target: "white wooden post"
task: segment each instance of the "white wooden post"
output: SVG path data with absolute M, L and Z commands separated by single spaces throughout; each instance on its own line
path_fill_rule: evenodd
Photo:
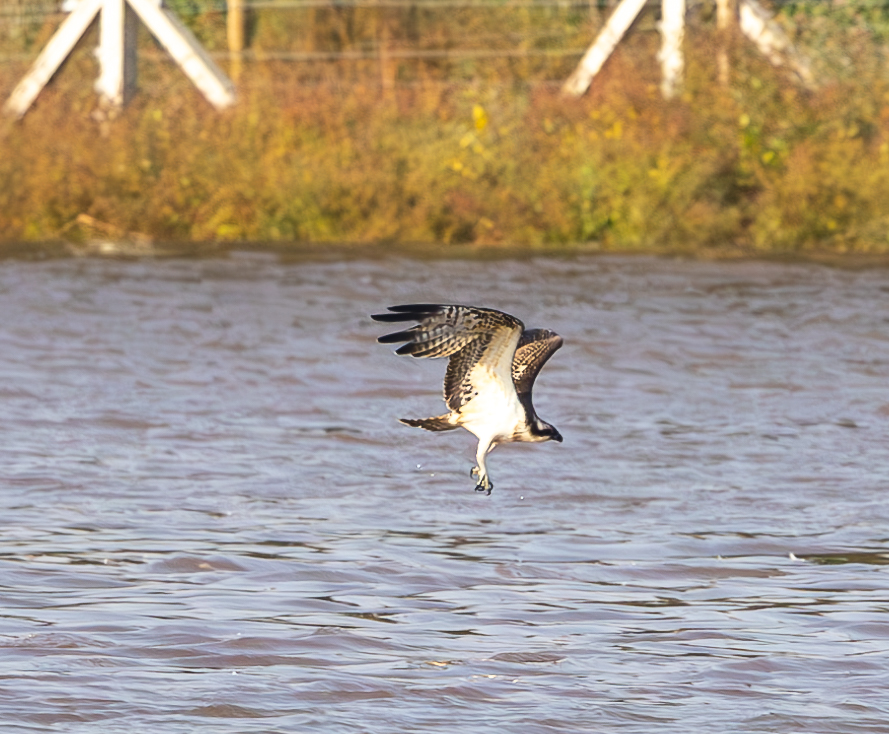
M 235 92 L 233 84 L 209 56 L 194 36 L 170 10 L 158 6 L 151 0 L 126 0 L 143 22 L 210 103 L 219 110 L 235 103 Z
M 80 0 L 80 2 L 62 23 L 58 30 L 40 54 L 25 77 L 18 84 L 4 105 L 5 111 L 18 117 L 22 117 L 46 84 L 55 73 L 99 12 L 103 0 Z
M 684 58 L 682 46 L 684 38 L 684 23 L 686 11 L 686 0 L 662 0 L 662 18 L 660 24 L 662 43 L 658 56 L 662 71 L 661 91 L 664 98 L 671 99 L 678 93 L 682 85 L 684 74 Z
M 600 70 L 644 6 L 647 0 L 622 0 L 581 60 L 575 70 L 562 87 L 564 93 L 574 96 L 581 96 L 586 92 L 595 76 Z
M 127 103 L 135 90 L 136 74 L 136 17 L 125 0 L 103 0 L 100 19 L 100 42 L 97 52 L 100 65 L 100 75 L 94 87 L 106 105 L 113 107 L 121 107 Z
M 729 73 L 728 45 L 731 39 L 731 27 L 736 14 L 733 10 L 737 1 L 740 15 L 740 29 L 774 65 L 788 64 L 806 87 L 814 88 L 816 84 L 809 60 L 795 48 L 780 26 L 758 0 L 717 0 L 717 23 L 721 47 L 717 55 L 718 76 L 721 83 L 727 84 Z M 622 0 L 562 88 L 564 93 L 579 97 L 586 92 L 593 78 L 600 70 L 645 4 L 647 0 Z M 684 73 L 684 56 L 682 50 L 687 0 L 662 0 L 662 18 L 659 25 L 662 35 L 662 45 L 658 55 L 662 70 L 661 92 L 668 99 L 676 95 L 681 87 Z
M 754 43 L 773 65 L 780 66 L 786 63 L 797 75 L 803 85 L 809 88 L 815 88 L 816 82 L 808 59 L 797 50 L 781 27 L 773 18 L 771 13 L 756 0 L 741 0 L 739 8 L 741 32 Z
M 73 9 L 4 105 L 6 112 L 22 117 L 96 17 L 101 11 L 100 45 L 98 51 L 101 73 L 95 86 L 105 104 L 118 107 L 124 104 L 134 87 L 136 75 L 136 23 L 134 13 L 140 18 L 213 106 L 220 110 L 235 102 L 234 86 L 208 55 L 191 33 L 172 12 L 162 7 L 162 0 L 76 0 Z

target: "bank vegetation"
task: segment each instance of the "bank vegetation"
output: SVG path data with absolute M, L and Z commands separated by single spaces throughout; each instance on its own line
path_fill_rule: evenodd
M 0 121 L 0 240 L 6 243 L 80 241 L 103 234 L 156 243 L 251 242 L 285 247 L 304 243 L 421 244 L 721 254 L 885 253 L 889 251 L 889 73 L 886 62 L 887 24 L 882 8 L 809 4 L 784 8 L 779 18 L 812 60 L 819 88 L 807 91 L 738 38 L 730 41 L 731 82 L 718 83 L 715 59 L 723 44 L 705 7 L 691 13 L 685 86 L 680 98 L 664 102 L 658 90 L 656 10 L 648 10 L 582 99 L 566 98 L 559 89 L 579 57 L 565 51 L 591 41 L 606 11 L 586 6 L 522 6 L 505 20 L 486 9 L 324 8 L 252 14 L 249 52 L 238 81 L 239 102 L 231 111 L 215 112 L 147 36 L 140 43 L 140 93 L 116 119 L 103 119 L 93 93 L 95 31 L 82 44 L 22 121 Z M 3 39 L 10 54 L 0 68 L 0 93 L 5 99 L 55 25 L 49 22 Z M 224 49 L 224 16 L 195 5 L 188 22 L 210 49 Z

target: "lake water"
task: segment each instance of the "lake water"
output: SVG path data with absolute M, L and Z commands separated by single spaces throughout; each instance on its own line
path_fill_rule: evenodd
M 457 732 L 461 734 L 794 732 L 889 733 L 889 270 L 850 272 L 803 264 L 681 262 L 648 258 L 531 259 L 483 262 L 388 259 L 289 263 L 272 257 L 236 254 L 219 260 L 120 261 L 77 259 L 0 264 L 0 730 L 20 732 L 344 733 Z M 464 302 L 500 308 L 564 336 L 565 345 L 542 371 L 534 392 L 539 414 L 562 432 L 564 444 L 501 446 L 487 460 L 496 488 L 490 497 L 473 491 L 474 438 L 464 431 L 435 435 L 401 425 L 396 418 L 440 414 L 444 361 L 400 358 L 374 340 L 388 328 L 368 318 L 391 304 L 417 302 Z

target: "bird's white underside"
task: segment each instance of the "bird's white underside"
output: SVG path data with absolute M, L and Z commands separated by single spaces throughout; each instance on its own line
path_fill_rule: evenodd
M 422 357 L 450 356 L 445 382 L 445 400 L 451 412 L 428 419 L 404 419 L 404 423 L 434 431 L 448 430 L 446 425 L 463 427 L 478 438 L 477 463 L 471 474 L 479 479 L 477 489 L 491 491 L 492 485 L 486 470 L 485 457 L 499 442 L 538 442 L 562 438 L 553 427 L 539 420 L 531 404 L 530 391 L 539 368 L 561 344 L 561 339 L 551 331 L 543 329 L 525 331 L 522 322 L 502 312 L 458 306 L 400 306 L 390 308 L 396 315 L 373 316 L 376 320 L 397 322 L 417 319 L 419 326 L 379 338 L 384 343 L 403 341 L 408 343 L 397 352 Z M 523 351 L 517 353 L 518 345 L 524 337 Z M 516 391 L 521 385 L 522 397 Z
M 513 358 L 521 333 L 521 327 L 506 332 L 494 339 L 488 347 L 482 360 L 472 368 L 469 379 L 477 394 L 459 410 L 459 423 L 485 443 L 490 442 L 496 443 L 514 434 L 519 425 L 525 423 L 525 411 L 518 398 L 512 375 Z

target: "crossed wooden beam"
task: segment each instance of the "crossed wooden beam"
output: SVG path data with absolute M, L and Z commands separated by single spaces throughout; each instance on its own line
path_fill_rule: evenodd
M 124 106 L 134 91 L 136 79 L 136 37 L 137 17 L 144 23 L 213 106 L 222 109 L 235 103 L 234 85 L 212 60 L 191 33 L 172 12 L 163 7 L 163 0 L 68 0 L 74 3 L 73 9 L 6 102 L 4 110 L 19 117 L 23 116 L 96 17 L 100 14 L 99 77 L 95 85 L 104 105 L 111 108 Z M 813 87 L 815 83 L 808 60 L 800 54 L 758 0 L 737 0 L 740 29 L 775 65 L 787 65 L 806 87 Z M 566 93 L 577 96 L 583 94 L 645 5 L 648 0 L 622 0 L 563 87 Z M 661 92 L 669 99 L 681 89 L 684 67 L 683 46 L 686 0 L 662 0 L 662 16 L 660 25 L 663 41 L 658 55 L 662 69 Z M 735 0 L 717 0 L 721 28 L 729 22 L 729 4 Z M 244 39 L 236 33 L 229 40 L 236 50 L 236 61 Z M 231 13 L 243 14 L 241 0 L 229 0 Z M 243 25 L 242 19 L 233 25 L 235 29 Z
M 805 87 L 814 88 L 816 84 L 809 60 L 797 50 L 768 10 L 757 0 L 717 0 L 717 25 L 723 30 L 732 22 L 730 5 L 734 2 L 740 30 L 774 66 L 787 66 Z M 585 93 L 593 80 L 649 0 L 621 0 L 606 23 L 573 72 L 563 85 L 563 92 L 573 96 L 579 96 Z M 676 95 L 681 87 L 684 68 L 683 44 L 686 0 L 661 0 L 662 8 L 660 27 L 662 43 L 658 56 L 662 70 L 661 93 L 668 99 Z
M 219 110 L 232 105 L 235 100 L 234 85 L 212 60 L 194 36 L 171 11 L 162 6 L 162 0 L 76 0 L 76 4 L 4 105 L 5 112 L 22 117 L 97 16 L 100 15 L 100 41 L 97 55 L 100 63 L 100 74 L 95 88 L 106 107 L 119 107 L 125 104 L 136 87 L 136 39 L 137 19 L 142 21 L 211 104 Z

